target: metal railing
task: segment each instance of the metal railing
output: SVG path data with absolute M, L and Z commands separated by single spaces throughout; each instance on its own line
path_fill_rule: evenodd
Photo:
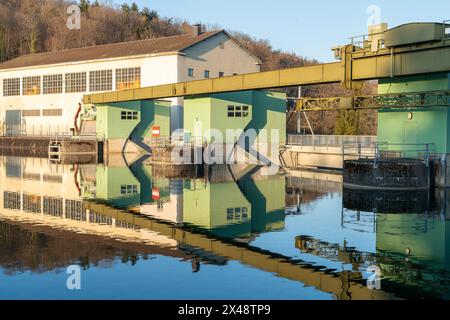
M 373 159 L 375 166 L 379 161 L 388 159 L 397 160 L 406 159 L 423 161 L 427 167 L 428 166 L 432 158 L 436 155 L 434 143 L 413 144 L 405 143 L 399 143 L 375 142 L 374 143 L 364 144 L 357 143 L 347 144 L 343 145 L 343 158 L 348 157 L 356 157 L 359 159 Z
M 369 145 L 377 141 L 377 136 L 352 136 L 330 135 L 288 135 L 287 144 L 294 146 L 317 147 L 332 147 L 341 148 L 345 145 L 355 144 L 364 145 Z
M 59 141 L 75 140 L 92 141 L 90 140 L 104 141 L 105 138 L 103 134 L 94 133 L 90 133 L 76 134 L 73 132 L 51 132 L 41 133 L 13 132 L 0 132 L 0 137 L 4 137 L 21 139 L 28 138 L 37 138 L 54 140 Z

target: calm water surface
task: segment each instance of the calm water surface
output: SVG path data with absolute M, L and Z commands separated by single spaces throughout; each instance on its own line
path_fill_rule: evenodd
M 1 156 L 0 161 L 0 299 L 334 299 L 448 299 L 450 286 L 450 217 L 446 192 L 438 191 L 431 194 L 420 192 L 397 193 L 361 192 L 343 189 L 340 176 L 332 173 L 297 171 L 284 175 L 266 177 L 255 168 L 236 182 L 227 167 L 218 167 L 194 178 L 170 179 L 163 176 L 149 164 L 137 163 L 128 167 L 122 159 L 115 159 L 106 165 L 53 164 L 46 159 Z M 73 265 L 81 267 L 81 290 L 69 290 L 66 284 L 68 277 L 67 268 Z M 373 268 L 381 273 L 381 290 L 369 290 L 365 284 Z

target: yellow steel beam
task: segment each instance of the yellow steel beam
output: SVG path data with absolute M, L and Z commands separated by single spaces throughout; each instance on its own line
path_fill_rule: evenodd
M 321 83 L 333 83 L 340 82 L 341 78 L 341 62 L 333 63 L 265 72 L 245 74 L 220 78 L 209 79 L 178 83 L 133 89 L 86 95 L 83 101 L 86 104 L 99 104 L 111 102 L 118 102 L 149 99 L 158 99 L 191 95 L 260 89 L 264 89 L 312 84 Z
M 358 83 L 363 81 L 391 77 L 426 74 L 440 72 L 450 72 L 450 41 L 444 39 L 442 42 L 406 47 L 387 49 L 382 49 L 376 53 L 368 52 L 351 44 L 342 48 L 342 61 L 338 62 L 264 72 L 254 73 L 227 77 L 184 82 L 118 91 L 86 95 L 82 101 L 86 104 L 100 104 L 149 99 L 157 99 L 195 95 L 238 91 L 262 89 L 270 89 L 293 86 L 311 85 L 333 83 L 342 83 L 345 87 L 358 89 Z

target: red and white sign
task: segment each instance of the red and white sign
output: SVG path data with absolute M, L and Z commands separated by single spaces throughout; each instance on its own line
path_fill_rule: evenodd
M 152 200 L 160 200 L 160 189 L 156 188 L 153 188 L 152 191 Z
M 152 136 L 155 137 L 160 137 L 160 128 L 159 126 L 155 126 L 153 127 L 152 128 Z

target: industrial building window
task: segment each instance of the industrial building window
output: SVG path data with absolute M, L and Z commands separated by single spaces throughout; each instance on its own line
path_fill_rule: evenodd
M 4 191 L 3 198 L 3 205 L 5 209 L 18 210 L 22 209 L 21 208 L 21 194 L 17 192 L 12 192 Z
M 137 68 L 132 68 L 116 69 L 116 90 L 130 89 L 139 88 L 141 87 L 141 68 L 139 67 L 135 67 Z
M 224 77 L 224 72 L 219 72 L 219 77 L 221 77 L 219 78 Z
M 34 213 L 41 213 L 41 196 L 24 194 L 23 197 L 23 209 L 25 212 Z
M 23 80 L 23 85 L 22 94 L 25 95 L 39 95 L 41 92 L 41 77 L 39 76 L 33 76 L 29 77 L 24 77 Z
M 50 215 L 56 217 L 62 217 L 63 215 L 63 200 L 62 198 L 44 197 L 43 202 L 43 213 L 47 215 Z
M 29 110 L 22 110 L 22 116 L 27 117 L 38 117 L 42 114 L 41 113 L 40 109 L 33 109 Z
M 86 213 L 84 209 L 82 201 L 74 200 L 67 200 L 66 198 L 65 202 L 66 218 L 76 221 L 86 221 Z
M 63 91 L 63 75 L 61 74 L 58 74 L 54 75 L 44 75 L 43 78 L 43 94 L 61 94 Z
M 249 106 L 241 106 L 229 105 L 227 110 L 228 112 L 228 117 L 238 117 L 236 118 L 244 117 L 248 117 L 249 115 Z
M 235 221 L 247 221 L 249 217 L 248 214 L 248 209 L 245 207 L 239 207 L 237 208 L 228 208 L 227 211 L 227 220 L 228 222 Z
M 69 73 L 65 75 L 65 92 L 67 93 L 86 92 L 86 86 L 87 88 L 86 81 L 86 74 L 85 72 L 81 72 L 79 73 Z
M 20 94 L 20 78 L 13 78 L 11 79 L 4 79 L 3 82 L 3 96 L 19 96 Z
M 136 185 L 121 185 L 121 195 L 125 195 L 136 194 L 138 193 Z
M 210 78 L 210 71 L 209 70 L 205 70 L 204 73 L 204 78 Z
M 89 74 L 89 88 L 91 92 L 98 91 L 111 91 L 113 86 L 112 85 L 112 70 L 101 70 L 97 71 L 91 71 Z
M 188 71 L 188 77 L 194 77 L 194 69 L 193 68 L 189 68 Z
M 138 118 L 138 112 L 136 111 L 121 111 L 121 119 L 124 120 L 137 120 Z
M 63 111 L 61 110 L 63 109 L 44 109 L 43 111 L 43 115 L 44 117 L 51 116 L 62 116 Z

